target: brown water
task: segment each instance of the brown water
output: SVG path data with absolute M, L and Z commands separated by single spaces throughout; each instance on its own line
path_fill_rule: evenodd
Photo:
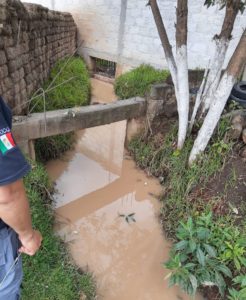
M 169 272 L 163 268 L 163 262 L 167 260 L 170 247 L 170 243 L 165 240 L 158 219 L 160 204 L 157 197 L 161 190 L 159 183 L 152 178 L 147 177 L 145 173 L 136 168 L 135 164 L 124 151 L 124 145 L 126 126 L 126 121 L 78 132 L 78 141 L 74 151 L 69 152 L 60 160 L 51 162 L 46 166 L 51 178 L 56 181 L 58 192 L 55 196 L 56 202 L 57 224 L 56 228 L 57 232 L 67 244 L 75 261 L 80 267 L 88 269 L 96 276 L 98 299 L 113 300 L 167 300 L 190 299 L 176 287 L 169 289 L 165 277 Z M 111 85 L 97 80 L 92 80 L 93 88 L 93 100 L 97 102 L 109 101 L 115 99 Z M 132 218 L 128 216 L 132 214 Z

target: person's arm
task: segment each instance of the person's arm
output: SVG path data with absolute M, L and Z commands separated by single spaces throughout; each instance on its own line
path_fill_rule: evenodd
M 22 179 L 15 182 L 4 186 L 0 186 L 0 218 L 7 224 L 16 231 L 23 246 L 19 250 L 20 252 L 25 253 L 32 256 L 37 252 L 41 245 L 42 238 L 41 234 L 37 231 L 33 230 L 32 225 L 29 204 L 25 191 L 24 185 Z

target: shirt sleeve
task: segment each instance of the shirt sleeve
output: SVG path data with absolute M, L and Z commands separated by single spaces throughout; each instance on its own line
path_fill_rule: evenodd
M 20 179 L 26 175 L 31 169 L 29 164 L 19 148 L 16 144 L 11 132 L 11 127 L 12 123 L 11 116 L 11 112 L 3 101 L 0 96 L 0 185 L 4 185 L 12 183 Z

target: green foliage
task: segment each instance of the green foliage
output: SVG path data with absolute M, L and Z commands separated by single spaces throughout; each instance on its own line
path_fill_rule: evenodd
M 194 295 L 198 287 L 207 286 L 217 286 L 222 296 L 224 295 L 234 271 L 235 258 L 245 266 L 245 245 L 239 242 L 245 240 L 245 236 L 240 238 L 240 234 L 239 229 L 226 219 L 221 218 L 214 220 L 211 212 L 207 213 L 203 213 L 193 218 L 189 217 L 186 222 L 180 222 L 176 235 L 177 243 L 172 247 L 170 260 L 164 265 L 172 271 L 170 275 L 169 282 L 170 286 L 177 284 L 190 295 Z M 244 276 L 234 278 L 234 283 L 245 283 L 246 280 Z M 230 255 L 227 254 L 230 248 Z M 238 250 L 238 245 L 240 245 L 240 250 Z M 241 267 L 236 269 L 241 270 Z
M 124 74 L 120 76 L 116 79 L 114 88 L 117 96 L 121 99 L 125 99 L 138 96 L 144 97 L 147 92 L 149 91 L 152 84 L 157 83 L 163 82 L 168 78 L 169 72 L 165 70 L 155 70 L 152 66 L 143 64 L 137 68 Z
M 88 105 L 90 98 L 90 81 L 88 72 L 85 64 L 81 58 L 76 57 L 69 60 L 65 59 L 58 62 L 51 72 L 49 80 L 44 84 L 43 89 L 47 90 L 46 97 L 46 111 L 75 107 L 78 106 Z M 35 144 L 35 150 L 37 154 L 37 158 L 41 161 L 46 161 L 60 157 L 64 152 L 70 149 L 74 141 L 74 133 L 67 133 L 67 134 L 44 138 L 45 139 L 38 139 Z M 34 112 L 44 112 L 44 101 L 42 96 L 36 98 L 33 108 Z M 57 86 L 55 89 L 51 88 Z M 58 76 L 61 69 L 62 71 Z
M 234 285 L 237 285 L 238 287 L 238 289 L 232 288 L 233 289 L 229 289 L 229 293 L 228 300 L 245 300 L 246 298 L 246 276 L 245 274 L 243 275 L 239 275 L 233 279 Z
M 175 146 L 175 141 L 177 134 L 177 130 L 175 126 L 166 137 L 162 144 L 156 144 L 154 138 L 147 141 L 143 139 L 139 136 L 132 140 L 129 146 L 129 150 L 133 155 L 139 166 L 148 170 L 148 172 L 160 178 L 167 192 L 164 196 L 166 201 L 163 201 L 162 216 L 162 222 L 166 233 L 170 236 L 174 236 L 177 226 L 177 219 L 184 219 L 195 214 L 199 211 L 206 209 L 204 203 L 197 197 L 195 202 L 187 199 L 193 191 L 199 184 L 201 189 L 215 173 L 220 170 L 232 146 L 232 144 L 224 139 L 226 133 L 229 129 L 229 125 L 228 121 L 224 119 L 220 123 L 211 143 L 206 152 L 197 162 L 190 167 L 186 166 L 193 143 L 193 137 L 188 138 L 182 151 L 176 151 Z
M 221 10 L 225 8 L 228 2 L 232 2 L 232 0 L 205 0 L 205 1 L 204 5 L 208 7 L 213 6 L 217 4 L 221 6 L 220 7 Z M 240 3 L 239 11 L 243 14 L 244 10 L 245 10 L 246 2 L 245 0 L 241 0 Z M 233 1 L 236 2 L 238 1 Z
M 46 162 L 52 159 L 55 159 L 60 157 L 62 153 L 63 153 L 71 149 L 74 144 L 75 140 L 75 136 L 74 133 L 67 133 L 65 134 L 58 135 L 56 136 L 48 137 L 36 140 L 35 145 L 35 150 L 36 156 L 38 161 L 42 162 Z
M 48 197 L 52 187 L 45 170 L 40 164 L 32 164 L 33 170 L 25 179 L 25 185 L 30 203 L 34 227 L 40 230 L 44 237 L 42 249 L 33 257 L 23 256 L 24 270 L 24 276 L 22 296 L 24 300 L 36 299 L 41 300 L 52 300 L 56 299 L 67 300 L 73 300 L 80 299 L 80 293 L 84 292 L 88 299 L 95 299 L 95 287 L 91 275 L 86 273 L 82 273 L 71 263 L 64 246 L 61 241 L 53 232 L 54 220 L 53 211 L 51 207 L 51 201 Z
M 60 60 L 51 71 L 49 78 L 42 88 L 46 91 L 56 76 L 57 77 L 50 88 L 57 86 L 57 87 L 49 91 L 49 88 L 46 94 L 46 108 L 48 111 L 66 108 L 71 108 L 77 106 L 88 105 L 90 98 L 90 85 L 89 74 L 87 70 L 86 66 L 82 59 L 78 57 L 74 57 L 69 60 L 67 59 Z M 34 112 L 42 112 L 44 109 L 43 101 L 43 97 L 41 96 L 36 99 Z M 60 71 L 62 69 L 61 73 L 57 76 Z

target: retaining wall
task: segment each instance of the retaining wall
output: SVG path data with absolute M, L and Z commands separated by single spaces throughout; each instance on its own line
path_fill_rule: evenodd
M 38 5 L 23 3 L 17 0 L 0 0 L 0 93 L 12 108 L 15 114 L 23 113 L 27 107 L 26 102 L 33 92 L 37 90 L 48 77 L 51 69 L 57 60 L 75 52 L 76 46 L 76 35 L 77 29 L 71 14 L 51 11 L 44 7 Z

